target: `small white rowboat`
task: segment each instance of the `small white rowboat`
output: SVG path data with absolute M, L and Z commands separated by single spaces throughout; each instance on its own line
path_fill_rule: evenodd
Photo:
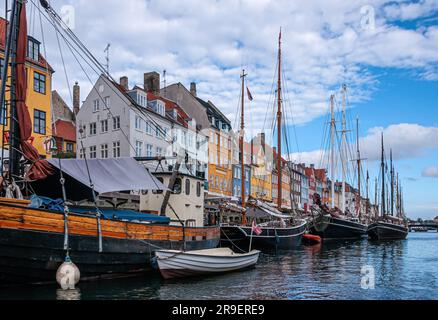
M 213 249 L 199 250 L 190 251 L 166 250 L 159 250 L 155 251 L 159 270 L 162 276 L 166 279 L 189 276 L 207 274 L 216 274 L 233 271 L 253 266 L 257 263 L 260 251 L 254 250 L 248 253 L 236 253 L 229 248 L 217 248 Z

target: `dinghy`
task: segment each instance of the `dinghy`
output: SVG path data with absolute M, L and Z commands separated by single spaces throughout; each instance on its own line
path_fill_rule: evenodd
M 171 250 L 159 250 L 155 251 L 156 259 L 161 275 L 166 279 L 209 274 L 219 274 L 227 272 L 234 271 L 253 266 L 257 263 L 260 251 L 254 250 L 247 253 L 236 253 L 229 248 L 216 248 L 211 249 L 187 251 Z

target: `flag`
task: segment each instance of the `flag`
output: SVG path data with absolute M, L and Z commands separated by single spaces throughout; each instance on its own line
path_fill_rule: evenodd
M 253 98 L 250 92 L 248 86 L 247 88 L 247 95 L 249 100 L 252 101 L 253 99 Z
M 255 218 L 252 222 L 252 230 L 256 235 L 260 235 L 258 234 L 262 233 L 262 229 L 258 226 L 256 225 Z

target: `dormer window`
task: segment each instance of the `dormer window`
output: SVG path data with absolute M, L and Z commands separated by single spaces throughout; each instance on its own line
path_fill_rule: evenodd
M 35 61 L 39 61 L 40 46 L 40 42 L 33 38 L 34 37 L 29 36 L 28 39 L 28 44 L 27 57 Z
M 156 112 L 161 115 L 164 116 L 165 116 L 165 106 L 159 101 L 157 101 L 157 108 Z

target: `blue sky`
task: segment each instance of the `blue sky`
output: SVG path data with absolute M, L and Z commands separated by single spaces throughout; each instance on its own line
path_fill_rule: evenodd
M 360 133 L 363 156 L 369 159 L 369 168 L 373 169 L 379 154 L 380 131 L 384 131 L 386 144 L 394 149 L 396 165 L 404 179 L 406 212 L 411 217 L 433 217 L 438 215 L 438 89 L 438 0 L 399 1 L 371 0 L 346 1 L 342 0 L 219 0 L 215 1 L 205 0 L 128 0 L 61 0 L 52 2 L 56 10 L 71 22 L 73 30 L 88 48 L 100 61 L 105 62 L 104 48 L 111 42 L 110 70 L 114 78 L 129 76 L 129 86 L 142 85 L 143 72 L 167 70 L 166 84 L 180 82 L 188 87 L 191 81 L 197 82 L 199 97 L 213 101 L 234 123 L 239 96 L 241 68 L 248 71 L 248 82 L 254 97 L 247 120 L 256 131 L 262 130 L 267 107 L 272 97 L 271 90 L 276 60 L 278 30 L 283 27 L 284 70 L 287 79 L 302 159 L 309 163 L 317 159 L 320 154 L 322 126 L 327 116 L 330 93 L 336 93 L 337 102 L 341 100 L 340 88 L 343 82 L 349 86 L 349 113 L 352 119 L 360 117 Z M 70 103 L 69 87 L 78 80 L 84 98 L 99 75 L 87 69 L 92 81 L 88 81 L 63 42 L 59 49 L 54 31 L 43 18 L 42 30 L 38 13 L 30 0 L 28 4 L 29 33 L 42 41 L 47 53 L 47 59 L 56 71 L 53 87 Z M 63 52 L 69 81 L 65 79 L 59 51 Z

